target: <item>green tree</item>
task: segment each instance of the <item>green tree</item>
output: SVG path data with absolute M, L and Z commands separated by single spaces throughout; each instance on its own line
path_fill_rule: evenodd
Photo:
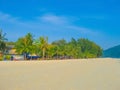
M 73 37 L 69 43 L 69 47 L 70 47 L 69 51 L 70 55 L 74 58 L 80 58 L 81 54 L 81 47 L 79 43 L 77 41 L 77 39 L 76 41 Z
M 48 37 L 39 37 L 39 39 L 35 40 L 33 38 L 32 34 L 28 33 L 25 37 L 19 38 L 15 45 L 16 49 L 17 52 L 21 54 L 22 53 L 36 54 L 37 55 L 42 56 L 43 59 L 45 59 L 45 57 L 49 58 L 53 58 L 57 56 L 57 58 L 66 58 L 67 55 L 67 57 L 76 58 L 93 58 L 100 57 L 102 54 L 102 50 L 100 46 L 99 46 L 95 43 L 87 39 L 82 38 L 75 40 L 77 39 L 72 38 L 70 42 L 67 42 L 67 41 L 63 39 L 56 41 L 55 41 L 50 44 L 48 44 Z
M 45 59 L 46 49 L 47 51 L 48 45 L 48 37 L 40 37 L 38 41 L 39 48 L 42 50 L 42 58 Z
M 31 33 L 28 33 L 26 36 L 18 39 L 15 45 L 16 51 L 17 53 L 22 54 L 28 54 L 26 53 L 30 54 L 34 53 L 34 49 L 32 48 L 34 48 L 33 43 L 33 37 Z M 26 60 L 26 55 L 25 58 Z
M 49 44 L 46 52 L 48 58 L 51 59 L 56 55 L 56 53 L 57 47 L 55 45 Z
M 34 48 L 34 53 L 39 56 L 42 56 L 42 51 L 40 47 L 40 40 L 38 39 L 36 39 L 33 44 Z
M 3 33 L 1 29 L 0 32 L 0 50 L 3 54 L 5 51 L 6 47 L 6 43 L 4 43 L 8 40 L 5 38 L 6 34 L 7 33 Z
M 56 52 L 57 56 L 63 56 L 63 58 L 66 54 L 66 51 L 67 47 L 66 49 L 67 44 L 66 40 L 62 39 L 57 41 L 52 42 L 52 45 L 55 45 L 57 49 L 56 48 Z
M 81 46 L 82 58 L 93 58 L 100 57 L 102 54 L 102 50 L 98 45 L 91 41 L 87 39 L 81 38 L 82 39 L 78 39 L 78 42 L 80 45 Z

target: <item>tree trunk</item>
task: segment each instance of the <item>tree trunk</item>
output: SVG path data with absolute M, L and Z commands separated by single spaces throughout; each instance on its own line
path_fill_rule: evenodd
M 43 61 L 45 58 L 45 50 L 43 48 Z

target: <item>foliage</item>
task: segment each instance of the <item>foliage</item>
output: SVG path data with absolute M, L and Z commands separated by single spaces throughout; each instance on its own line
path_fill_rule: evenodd
M 39 44 L 38 44 L 40 48 L 42 51 L 42 56 L 44 60 L 46 52 L 46 51 L 48 47 L 48 37 L 40 37 L 39 40 Z
M 56 46 L 56 54 L 59 56 L 64 56 L 66 53 L 66 48 L 65 48 L 67 44 L 66 40 L 62 39 L 63 40 L 60 40 L 52 42 L 53 43 L 51 44 Z
M 34 40 L 32 35 L 33 34 L 29 33 L 24 37 L 19 38 L 15 44 L 16 52 L 20 54 L 24 54 L 25 56 L 24 56 L 26 60 L 26 55 L 26 54 L 30 54 L 34 53 L 33 40 Z
M 1 57 L 0 55 L 0 61 L 4 60 L 3 59 L 2 55 Z
M 88 40 L 89 39 L 85 39 L 81 38 L 83 39 L 78 39 L 78 43 L 81 47 L 81 52 L 83 53 L 82 57 L 85 58 L 91 58 L 100 57 L 102 54 L 102 50 L 98 45 L 93 42 Z
M 5 55 L 5 60 L 11 60 L 11 55 Z
M 93 58 L 100 57 L 102 54 L 102 50 L 98 45 L 93 42 L 88 40 L 89 39 L 81 39 L 75 40 L 73 37 L 70 42 L 67 43 L 64 39 L 53 42 L 52 45 L 56 45 L 57 46 L 57 50 L 56 53 L 57 51 L 56 55 L 64 57 L 65 56 L 73 58 Z
M 51 58 L 50 59 L 54 57 L 56 54 L 57 47 L 54 45 L 49 44 L 47 48 L 46 54 L 47 58 Z
M 18 39 L 15 45 L 16 51 L 16 52 L 20 54 L 23 53 L 21 54 L 26 53 L 33 53 L 33 48 L 32 50 L 33 46 L 32 47 L 33 43 L 33 38 L 32 34 L 28 33 L 26 36 Z
M 4 42 L 8 39 L 5 38 L 6 34 L 7 33 L 3 33 L 1 29 L 0 32 L 0 50 L 3 54 L 5 51 L 6 47 L 6 43 Z
M 39 37 L 39 39 L 34 40 L 32 34 L 28 33 L 25 37 L 22 37 L 18 39 L 15 45 L 16 51 L 20 54 L 24 53 L 35 54 L 39 56 L 42 56 L 43 59 L 47 58 L 51 59 L 56 58 L 60 59 L 63 58 L 93 58 L 100 57 L 102 55 L 102 51 L 101 47 L 96 44 L 93 42 L 87 39 L 82 38 L 78 39 L 77 40 L 73 38 L 68 42 L 67 41 L 63 39 L 56 41 L 54 41 L 50 44 L 48 44 L 48 37 Z

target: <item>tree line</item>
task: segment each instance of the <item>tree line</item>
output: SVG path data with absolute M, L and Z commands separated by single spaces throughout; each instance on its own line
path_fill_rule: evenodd
M 16 52 L 20 54 L 27 53 L 31 54 L 35 54 L 39 56 L 42 56 L 43 59 L 56 59 L 60 58 L 58 59 L 67 58 L 96 58 L 101 56 L 102 54 L 102 50 L 100 46 L 99 46 L 95 43 L 87 39 L 83 38 L 77 39 L 77 40 L 73 38 L 68 42 L 64 39 L 59 40 L 55 41 L 51 42 L 53 43 L 48 43 L 48 37 L 40 37 L 37 39 L 36 40 L 34 39 L 32 34 L 30 33 L 27 34 L 27 35 L 18 39 L 15 44 Z
M 72 38 L 71 39 L 69 42 L 64 39 L 59 40 L 55 41 L 51 42 L 53 43 L 48 43 L 48 37 L 42 37 L 42 36 L 37 39 L 34 39 L 33 35 L 30 33 L 26 34 L 24 37 L 20 37 L 16 42 L 6 42 L 7 39 L 5 38 L 5 34 L 2 33 L 2 31 L 0 31 L 0 51 L 3 52 L 5 51 L 6 45 L 6 44 L 9 45 L 14 45 L 15 48 L 17 53 L 20 54 L 29 54 L 33 55 L 34 54 L 41 57 L 43 59 L 58 59 L 73 58 L 77 59 L 82 58 L 96 58 L 102 56 L 102 48 L 98 45 L 92 41 L 91 41 L 87 39 L 83 38 L 76 39 Z

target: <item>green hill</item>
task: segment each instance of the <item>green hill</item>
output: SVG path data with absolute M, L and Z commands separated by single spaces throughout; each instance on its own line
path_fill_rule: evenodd
M 103 57 L 107 57 L 116 58 L 120 58 L 120 45 L 113 47 L 103 51 Z

